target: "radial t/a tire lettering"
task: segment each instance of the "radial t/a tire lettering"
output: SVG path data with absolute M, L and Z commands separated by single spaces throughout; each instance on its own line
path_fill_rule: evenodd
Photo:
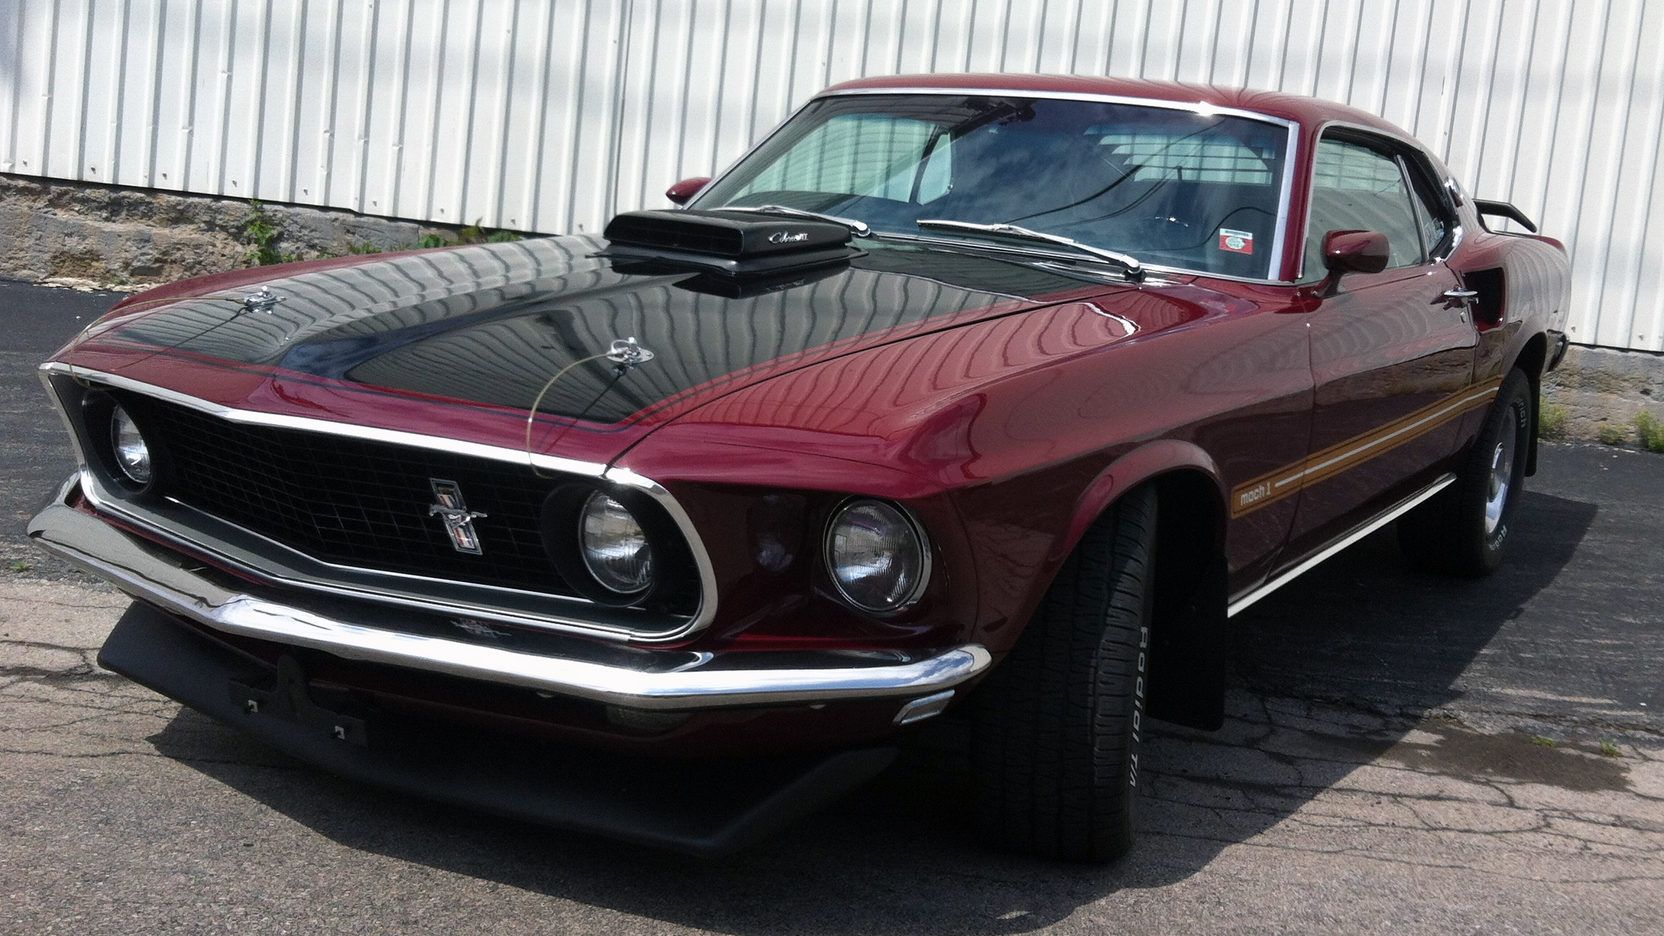
M 1047 857 L 1092 862 L 1113 860 L 1131 847 L 1140 762 L 1153 604 L 1157 498 L 1148 486 L 1125 494 L 1087 533 L 1064 564 L 1014 649 L 993 671 L 976 695 L 973 751 L 978 783 L 978 821 L 984 835 L 1003 847 Z

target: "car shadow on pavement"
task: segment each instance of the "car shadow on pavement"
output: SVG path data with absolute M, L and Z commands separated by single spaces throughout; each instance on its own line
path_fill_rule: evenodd
M 157 749 L 347 847 L 550 896 L 679 925 L 728 932 L 1014 933 L 1040 929 L 1110 892 L 1160 887 L 1195 875 L 1234 843 L 1300 850 L 1309 831 L 1336 817 L 1301 810 L 1317 797 L 1355 790 L 1362 796 L 1392 795 L 1371 789 L 1375 761 L 1414 748 L 1417 755 L 1458 756 L 1463 745 L 1425 742 L 1444 728 L 1429 716 L 1463 695 L 1462 674 L 1533 597 L 1553 583 L 1594 521 L 1594 504 L 1527 492 L 1505 566 L 1482 582 L 1445 579 L 1412 571 L 1398 555 L 1389 530 L 1370 538 L 1234 619 L 1234 675 L 1223 730 L 1211 734 L 1158 725 L 1146 754 L 1151 767 L 1139 808 L 1140 841 L 1128 858 L 1105 868 L 1073 866 L 987 851 L 970 830 L 971 796 L 960 727 L 947 722 L 922 738 L 880 779 L 754 850 L 723 861 L 701 861 L 518 824 L 343 782 L 305 767 L 273 768 L 283 758 L 193 712 L 183 711 L 151 740 Z M 1473 766 L 1453 762 L 1444 766 L 1454 778 Z

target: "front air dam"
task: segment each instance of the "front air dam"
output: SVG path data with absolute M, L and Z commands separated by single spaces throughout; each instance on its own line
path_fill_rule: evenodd
M 667 761 L 460 730 L 409 716 L 343 715 L 337 718 L 306 700 L 303 680 L 286 685 L 284 668 L 259 664 L 197 633 L 171 615 L 138 601 L 118 621 L 99 654 L 98 664 L 243 732 L 289 755 L 346 778 L 523 821 L 702 856 L 724 855 L 758 842 L 881 773 L 895 757 L 895 748 L 871 748 L 808 756 L 711 762 Z M 269 704 L 251 704 L 245 686 L 276 685 Z

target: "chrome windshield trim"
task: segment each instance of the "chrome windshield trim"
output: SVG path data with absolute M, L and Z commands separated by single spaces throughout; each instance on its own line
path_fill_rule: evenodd
M 1068 100 L 1146 106 L 1204 114 L 1243 117 L 1292 128 L 1298 125 L 1293 121 L 1256 111 L 1226 106 L 1217 106 L 1200 102 L 1176 101 L 1132 95 L 1118 95 L 1094 92 L 1050 91 L 992 86 L 964 87 L 914 87 L 860 88 L 821 92 L 811 100 L 848 96 L 916 95 L 957 96 L 1002 95 L 1039 99 Z
M 228 588 L 174 563 L 147 543 L 61 501 L 74 489 L 72 483 L 29 524 L 28 535 L 41 547 L 111 582 L 126 593 L 173 614 L 222 633 L 316 649 L 349 659 L 454 675 L 638 709 L 685 711 L 744 706 L 797 704 L 846 699 L 875 699 L 933 696 L 975 677 L 991 664 L 991 654 L 980 645 L 968 644 L 924 655 L 824 651 L 776 655 L 777 665 L 758 666 L 769 654 L 747 653 L 737 666 L 731 655 L 698 651 L 648 650 L 608 657 L 555 656 L 466 641 L 397 631 Z
M 236 423 L 291 429 L 377 441 L 472 457 L 484 458 L 630 486 L 655 499 L 679 527 L 693 556 L 700 584 L 699 606 L 685 622 L 672 629 L 657 631 L 634 630 L 561 614 L 515 610 L 297 574 L 282 576 L 260 566 L 252 556 L 239 556 L 193 537 L 190 530 L 175 529 L 113 496 L 90 470 L 76 433 L 70 430 L 88 499 L 98 507 L 183 546 L 193 548 L 265 579 L 319 591 L 417 608 L 427 607 L 546 629 L 637 643 L 679 641 L 710 626 L 717 606 L 716 581 L 709 554 L 688 515 L 665 487 L 626 468 L 541 454 L 529 457 L 522 450 L 414 433 L 234 408 L 126 377 L 52 361 L 39 366 L 43 383 L 54 373 L 157 398 Z M 400 578 L 471 589 L 537 596 L 553 603 L 585 608 L 595 603 L 579 596 L 541 594 L 445 579 L 331 564 L 259 534 L 249 533 L 317 565 L 391 579 Z M 201 511 L 196 512 L 228 526 L 237 526 Z M 68 427 L 68 415 L 60 412 Z
M 1286 130 L 1286 142 L 1278 198 L 1278 208 L 1269 258 L 1268 275 L 1263 278 L 1224 276 L 1206 271 L 1144 263 L 1145 268 L 1167 270 L 1185 274 L 1272 285 L 1293 285 L 1298 279 L 1284 279 L 1278 275 L 1285 264 L 1285 250 L 1290 238 L 1290 204 L 1300 125 L 1294 121 L 1246 109 L 1132 96 L 1079 92 L 1053 92 L 983 86 L 972 88 L 917 87 L 847 89 L 821 92 L 794 111 L 707 183 L 685 208 L 697 208 L 703 195 L 714 189 L 757 151 L 816 102 L 846 96 L 922 95 L 943 96 L 1003 95 L 1039 99 L 1076 101 L 1143 106 L 1201 114 L 1239 117 L 1282 127 Z M 906 235 L 874 229 L 871 233 L 880 239 Z

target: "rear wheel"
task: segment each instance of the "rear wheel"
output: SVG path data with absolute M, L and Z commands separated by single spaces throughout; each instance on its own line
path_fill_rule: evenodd
M 1494 404 L 1464 460 L 1454 484 L 1401 519 L 1398 525 L 1399 544 L 1411 563 L 1430 570 L 1473 577 L 1487 575 L 1498 567 L 1523 485 L 1529 448 L 1532 405 L 1530 382 L 1522 371 L 1512 370 L 1505 379 Z
M 974 756 L 979 790 L 978 820 L 984 834 L 1001 846 L 1039 855 L 1081 861 L 1109 861 L 1131 847 L 1152 613 L 1156 499 L 1153 489 L 1143 488 L 1126 494 L 1087 533 L 1066 562 L 1016 646 L 977 692 Z

